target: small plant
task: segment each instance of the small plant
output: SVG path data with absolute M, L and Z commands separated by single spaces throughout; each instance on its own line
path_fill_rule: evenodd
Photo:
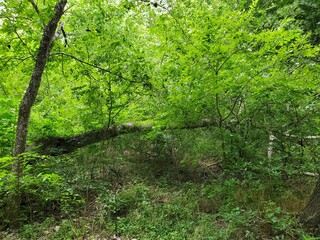
M 100 202 L 101 206 L 107 214 L 109 216 L 114 217 L 118 217 L 125 216 L 137 208 L 146 204 L 150 201 L 149 196 L 149 189 L 146 185 L 142 184 L 134 184 L 125 188 L 120 191 L 114 193 L 110 191 L 105 194 L 100 195 L 98 201 Z
M 62 216 L 66 214 L 70 214 L 75 211 L 75 207 L 81 205 L 83 201 L 78 194 L 76 194 L 72 188 L 68 187 L 63 177 L 51 171 L 47 167 L 46 162 L 48 159 L 35 154 L 24 154 L 24 174 L 18 181 L 11 170 L 11 166 L 13 163 L 13 158 L 0 158 L 0 187 L 1 185 L 0 192 L 0 216 L 1 222 L 8 223 L 8 216 L 10 208 L 8 206 L 10 200 L 9 197 L 11 193 L 18 193 L 21 197 L 21 209 L 20 220 L 24 222 L 32 222 L 44 219 L 48 216 Z
M 273 202 L 270 201 L 265 203 L 263 213 L 263 222 L 268 225 L 271 226 L 272 231 L 275 236 L 275 239 L 281 239 L 287 236 L 295 236 L 297 233 L 296 229 L 298 224 L 297 225 L 297 220 L 293 217 L 289 215 L 284 213 L 282 209 L 279 207 Z

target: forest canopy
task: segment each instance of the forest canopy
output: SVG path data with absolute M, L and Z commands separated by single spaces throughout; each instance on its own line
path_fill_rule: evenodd
M 315 182 L 310 180 L 310 174 L 316 176 L 319 169 L 318 153 L 319 129 L 320 18 L 320 3 L 309 0 L 256 1 L 241 0 L 161 1 L 137 0 L 97 1 L 65 0 L 27 1 L 0 1 L 0 160 L 1 198 L 0 227 L 30 223 L 39 215 L 44 219 L 48 217 L 40 214 L 48 205 L 44 204 L 47 195 L 51 213 L 54 204 L 62 205 L 68 203 L 66 209 L 59 209 L 61 216 L 89 203 L 82 191 L 85 186 L 100 207 L 113 194 L 127 190 L 127 186 L 107 187 L 108 197 L 91 185 L 94 177 L 78 182 L 82 175 L 106 176 L 102 172 L 108 169 L 110 186 L 120 174 L 114 161 L 120 158 L 125 166 L 134 160 L 147 162 L 157 169 L 159 164 L 169 167 L 154 175 L 154 179 L 175 169 L 183 176 L 183 185 L 190 175 L 194 179 L 206 158 L 205 173 L 222 182 L 234 181 L 240 184 L 249 184 L 249 189 L 263 188 L 281 182 L 291 198 L 298 198 L 292 188 L 296 180 L 308 185 L 306 196 L 293 211 L 298 225 L 303 227 L 302 233 L 292 232 L 288 235 L 317 234 L 320 221 L 320 204 L 315 200 L 320 192 L 319 182 L 311 195 Z M 130 215 L 130 206 L 125 210 L 109 212 L 105 218 L 117 222 L 118 218 Z M 274 214 L 277 203 L 271 196 L 251 201 L 268 202 L 266 209 Z M 149 183 L 138 179 L 137 191 L 149 192 Z M 233 199 L 233 207 L 260 209 Z M 208 177 L 201 180 L 204 190 L 217 181 Z M 268 237 L 284 234 L 273 229 Z M 202 239 L 191 230 L 192 234 L 187 239 Z M 132 232 L 123 230 L 122 235 L 133 237 Z M 91 159 L 92 147 L 99 157 Z M 38 191 L 48 181 L 43 195 Z M 157 236 L 153 239 L 180 239 Z M 210 165 L 219 168 L 210 173 Z M 203 200 L 194 198 L 194 205 Z M 138 211 L 139 207 L 127 199 Z M 147 235 L 141 235 L 141 239 L 149 239 Z M 88 156 L 89 161 L 83 161 L 83 156 Z M 118 234 L 117 226 L 111 232 Z M 219 185 L 224 195 L 226 189 Z M 189 173 L 183 175 L 180 168 Z M 169 174 L 167 179 L 176 178 Z M 32 201 L 40 203 L 32 206 Z M 25 202 L 26 195 L 30 202 Z

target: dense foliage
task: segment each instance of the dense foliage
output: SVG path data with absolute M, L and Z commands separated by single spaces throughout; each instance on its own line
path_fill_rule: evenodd
M 319 72 L 319 13 L 320 5 L 311 1 L 237 1 L 233 0 L 169 1 L 69 1 L 54 38 L 37 98 L 32 107 L 27 146 L 33 151 L 22 155 L 23 176 L 16 176 L 13 166 L 17 158 L 12 158 L 19 105 L 32 74 L 44 28 L 53 15 L 56 1 L 23 1 L 0 1 L 0 135 L 0 227 L 6 229 L 10 224 L 9 212 L 11 195 L 17 193 L 22 196 L 19 231 L 22 238 L 36 239 L 45 234 L 50 239 L 89 237 L 96 238 L 119 234 L 127 238 L 150 239 L 309 239 L 296 218 L 306 204 L 315 180 L 305 174 L 319 172 Z M 86 147 L 68 155 L 48 157 L 37 155 L 36 140 L 52 136 L 67 137 L 104 128 L 115 127 L 129 122 L 134 125 L 152 126 L 152 131 L 138 132 Z M 20 237 L 6 233 L 8 238 Z M 320 234 L 314 228 L 312 234 Z

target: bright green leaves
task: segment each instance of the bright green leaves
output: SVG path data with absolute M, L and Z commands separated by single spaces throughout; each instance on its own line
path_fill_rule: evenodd
M 250 136 L 247 123 L 257 126 L 263 126 L 266 137 L 269 131 L 284 131 L 280 128 L 302 120 L 304 115 L 312 125 L 316 122 L 315 111 L 308 110 L 313 93 L 306 94 L 310 88 L 317 89 L 312 82 L 318 71 L 314 68 L 309 72 L 310 58 L 317 56 L 318 50 L 310 45 L 300 30 L 289 26 L 293 20 L 288 18 L 280 21 L 276 29 L 262 29 L 264 19 L 258 19 L 258 13 L 253 6 L 248 12 L 239 12 L 227 7 L 221 8 L 214 4 L 202 3 L 193 4 L 189 2 L 188 8 L 186 3 L 176 4 L 171 12 L 167 14 L 156 16 L 151 31 L 155 34 L 157 43 L 152 49 L 152 54 L 160 60 L 154 60 L 156 67 L 155 85 L 159 91 L 153 107 L 157 109 L 157 121 L 172 126 L 187 125 L 207 117 L 214 119 L 217 123 L 222 122 L 225 127 L 235 131 L 245 132 Z M 293 131 L 306 131 L 304 119 L 300 128 L 289 128 Z
M 35 136 L 70 134 L 130 121 L 149 123 L 156 125 L 186 125 L 208 117 L 228 125 L 232 121 L 244 121 L 248 118 L 257 117 L 256 112 L 261 110 L 263 114 L 280 109 L 276 114 L 283 114 L 290 100 L 290 96 L 294 96 L 292 101 L 301 106 L 308 105 L 309 97 L 304 101 L 300 101 L 303 91 L 310 89 L 315 93 L 319 87 L 313 83 L 318 70 L 309 60 L 317 55 L 319 50 L 312 47 L 299 29 L 295 29 L 291 18 L 282 18 L 274 28 L 266 28 L 266 12 L 259 9 L 253 4 L 243 12 L 235 1 L 190 1 L 169 3 L 164 7 L 155 7 L 147 3 L 126 1 L 115 2 L 75 1 L 69 3 L 71 7 L 64 16 L 64 29 L 67 39 L 61 34 L 55 42 L 46 70 L 43 83 L 32 116 L 30 133 Z M 7 16 L 13 12 L 19 13 L 19 17 L 13 21 L 4 23 L 5 29 L 0 36 L 2 46 L 7 47 L 7 39 L 13 38 L 10 51 L 3 51 L 4 56 L 1 63 L 4 70 L 0 74 L 5 81 L 1 86 L 10 94 L 21 95 L 26 83 L 26 76 L 33 63 L 32 58 L 40 38 L 42 15 L 38 17 L 32 6 L 27 4 L 25 10 L 11 6 L 6 9 Z M 44 14 L 51 7 L 54 1 L 40 3 L 39 8 Z M 33 16 L 32 24 L 18 20 L 28 15 Z M 259 124 L 272 118 L 261 114 L 257 120 Z M 14 29 L 22 29 L 22 39 L 25 44 L 16 36 Z M 8 63 L 4 61 L 9 57 L 13 58 Z M 284 123 L 290 118 L 282 117 Z
M 155 84 L 152 80 L 152 64 L 153 56 L 145 53 L 150 45 L 150 36 L 144 22 L 144 17 L 135 9 L 128 9 L 123 4 L 105 3 L 85 3 L 74 6 L 68 13 L 64 27 L 68 40 L 68 46 L 57 45 L 53 51 L 50 63 L 48 65 L 48 75 L 51 79 L 49 91 L 42 90 L 50 94 L 50 101 L 42 100 L 38 111 L 43 111 L 51 105 L 56 105 L 50 108 L 49 114 L 58 120 L 64 113 L 63 109 L 67 109 L 68 114 L 65 119 L 74 119 L 74 121 L 65 121 L 67 132 L 71 129 L 78 131 L 87 130 L 125 121 L 129 121 L 132 117 L 122 111 L 132 106 L 145 95 L 149 96 L 153 90 Z M 60 73 L 60 81 L 52 81 L 52 77 Z M 63 102 L 63 97 L 70 100 Z M 76 123 L 77 127 L 68 125 Z M 61 73 L 57 72 L 58 68 Z
M 310 33 L 309 38 L 312 44 L 317 45 L 320 41 L 320 29 L 318 23 L 319 21 L 320 5 L 318 1 L 310 0 L 285 0 L 283 1 L 267 0 L 264 1 L 259 1 L 258 5 L 258 9 L 262 9 L 265 13 L 265 19 L 264 23 L 266 28 L 275 29 L 283 19 L 287 19 L 289 17 L 296 20 L 287 26 L 289 30 L 298 26 L 306 33 Z
M 165 32 L 158 32 L 157 35 L 162 44 L 154 51 L 159 52 L 157 55 L 162 56 L 161 67 L 158 74 L 163 77 L 163 91 L 167 96 L 168 103 L 165 110 L 174 120 L 170 123 L 175 123 L 182 122 L 184 124 L 196 121 L 206 116 L 210 116 L 214 115 L 215 107 L 214 99 L 216 94 L 224 94 L 227 89 L 231 90 L 228 94 L 235 95 L 231 89 L 240 85 L 241 78 L 244 74 L 247 66 L 252 57 L 245 54 L 249 45 L 250 33 L 246 28 L 246 23 L 240 12 L 234 11 L 227 8 L 216 10 L 216 5 L 204 4 L 197 5 L 197 4 L 187 7 L 183 4 L 176 5 L 172 13 L 161 17 L 158 24 L 155 28 L 165 29 Z M 183 18 L 176 17 L 183 13 Z M 227 97 L 223 97 L 224 101 L 228 101 Z M 224 115 L 228 115 L 227 110 Z M 234 21 L 235 18 L 240 21 Z
M 13 141 L 15 134 L 15 129 L 17 113 L 16 112 L 15 105 L 16 103 L 11 100 L 10 100 L 3 96 L 0 96 L 0 150 L 0 157 L 4 156 L 11 155 L 13 147 Z
M 0 15 L 1 23 L 1 31 L 0 40 L 3 44 L 7 45 L 6 47 L 7 51 L 5 53 L 3 50 L 2 54 L 6 53 L 7 56 L 11 56 L 18 57 L 18 56 L 25 57 L 34 55 L 37 46 L 42 33 L 41 27 L 44 26 L 38 21 L 38 17 L 36 13 L 33 9 L 31 4 L 27 1 L 19 2 L 21 1 L 6 1 Z

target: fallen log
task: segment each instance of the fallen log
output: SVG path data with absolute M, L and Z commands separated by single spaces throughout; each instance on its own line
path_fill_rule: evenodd
M 28 149 L 43 155 L 56 156 L 72 152 L 79 148 L 95 143 L 107 140 L 124 134 L 149 131 L 153 130 L 153 127 L 150 125 L 145 126 L 141 125 L 136 125 L 133 123 L 128 123 L 119 125 L 83 133 L 72 136 L 53 136 L 42 138 L 35 140 L 33 145 Z M 161 128 L 160 130 L 169 130 L 188 129 L 192 129 L 204 127 L 213 126 L 215 122 L 212 120 L 204 119 L 198 123 L 180 127 Z
M 60 136 L 53 136 L 37 139 L 31 147 L 30 150 L 34 151 L 42 155 L 48 155 L 55 156 L 72 152 L 79 148 L 95 143 L 103 141 L 125 134 L 144 131 L 149 130 L 149 131 L 153 128 L 150 126 L 137 126 L 131 123 L 127 123 L 122 125 L 106 128 L 101 129 L 83 133 L 72 136 L 58 137 Z

